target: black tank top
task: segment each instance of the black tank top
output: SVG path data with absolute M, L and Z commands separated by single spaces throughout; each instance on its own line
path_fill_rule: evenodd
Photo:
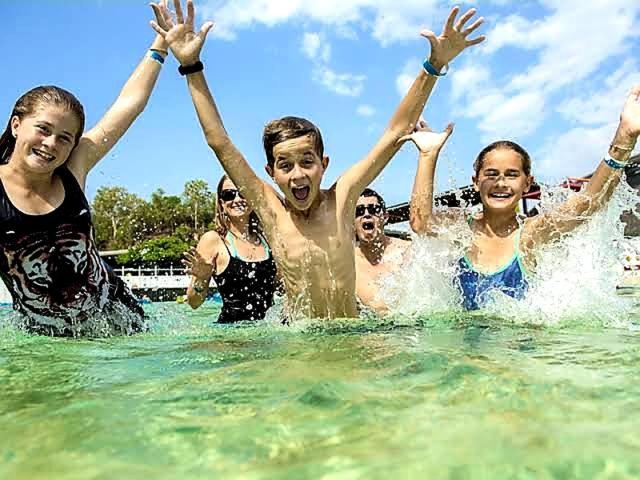
M 273 298 L 276 286 L 276 266 L 268 246 L 262 237 L 259 237 L 268 255 L 267 260 L 246 262 L 240 258 L 235 250 L 232 236 L 228 233 L 227 238 L 233 249 L 233 254 L 224 241 L 230 258 L 228 266 L 222 273 L 213 276 L 215 283 L 223 301 L 223 305 L 217 323 L 229 323 L 246 320 L 260 320 L 264 318 L 267 311 L 273 304 Z
M 95 319 L 100 316 L 100 333 L 129 333 L 142 330 L 144 313 L 122 280 L 116 276 L 100 257 L 95 243 L 93 225 L 88 201 L 73 174 L 64 166 L 55 171 L 63 183 L 65 194 L 62 204 L 51 212 L 41 215 L 32 215 L 21 212 L 12 204 L 0 179 L 0 275 L 12 296 L 15 309 L 24 315 L 26 328 L 34 332 L 59 336 L 72 336 L 97 333 L 88 331 L 90 326 L 95 326 Z M 105 321 L 111 332 L 104 332 Z

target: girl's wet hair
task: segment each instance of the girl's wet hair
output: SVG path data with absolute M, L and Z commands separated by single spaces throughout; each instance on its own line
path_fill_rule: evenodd
M 69 92 L 59 87 L 53 86 L 40 86 L 30 90 L 21 96 L 17 101 L 12 111 L 6 128 L 0 137 L 0 164 L 7 164 L 15 148 L 15 139 L 11 130 L 11 120 L 15 115 L 21 120 L 35 113 L 39 107 L 54 106 L 58 106 L 66 109 L 74 114 L 80 123 L 80 127 L 75 137 L 74 148 L 79 141 L 84 131 L 85 117 L 83 106 L 75 96 Z
M 528 177 L 531 173 L 531 159 L 527 151 L 521 146 L 514 142 L 506 140 L 500 140 L 487 145 L 479 154 L 474 163 L 474 167 L 475 175 L 477 176 L 482 168 L 485 157 L 492 151 L 500 149 L 504 149 L 513 151 L 520 155 L 522 162 L 522 167 L 524 172 Z
M 215 230 L 220 237 L 224 238 L 229 230 L 228 219 L 224 212 L 220 197 L 225 181 L 230 179 L 227 175 L 223 175 L 218 183 L 216 190 L 216 200 L 215 223 Z M 262 235 L 262 231 L 259 218 L 253 209 L 249 217 L 249 229 L 251 233 Z

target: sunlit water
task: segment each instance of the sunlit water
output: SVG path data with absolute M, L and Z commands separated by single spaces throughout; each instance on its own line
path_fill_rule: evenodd
M 90 479 L 305 478 L 350 479 L 360 478 L 545 479 L 573 478 L 628 479 L 640 477 L 640 335 L 630 330 L 599 327 L 528 327 L 486 317 L 451 313 L 429 317 L 299 324 L 293 328 L 270 323 L 240 327 L 212 325 L 218 308 L 208 304 L 196 312 L 177 304 L 151 304 L 152 331 L 138 336 L 101 339 L 58 339 L 28 335 L 9 327 L 0 330 L 0 479 Z

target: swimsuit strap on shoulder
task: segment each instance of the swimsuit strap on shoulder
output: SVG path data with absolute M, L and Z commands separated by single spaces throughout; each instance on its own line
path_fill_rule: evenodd
M 224 242 L 228 247 L 229 252 L 232 257 L 239 258 L 233 234 L 229 231 L 228 231 L 225 238 L 228 242 Z
M 269 257 L 271 254 L 270 248 L 269 246 L 262 234 L 258 234 L 258 237 L 261 243 L 265 250 L 265 252 Z

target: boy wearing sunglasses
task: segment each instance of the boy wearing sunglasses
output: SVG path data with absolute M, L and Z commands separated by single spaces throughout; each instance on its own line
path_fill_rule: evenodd
M 356 293 L 359 301 L 366 306 L 379 314 L 385 314 L 389 308 L 379 296 L 380 290 L 379 280 L 385 276 L 395 271 L 401 266 L 406 249 L 410 245 L 410 241 L 390 237 L 385 234 L 384 227 L 388 219 L 388 215 L 384 199 L 374 190 L 367 188 L 362 193 L 358 200 L 355 211 L 355 230 L 357 243 L 355 251 L 356 264 Z
M 390 308 L 380 296 L 382 278 L 400 269 L 407 258 L 407 251 L 411 242 L 386 235 L 384 229 L 388 216 L 384 199 L 374 190 L 367 188 L 362 193 L 358 200 L 355 211 L 355 229 L 357 242 L 356 251 L 356 291 L 358 299 L 363 305 L 379 314 L 386 314 Z M 426 222 L 432 210 L 425 208 L 428 202 L 424 199 L 431 199 L 433 192 L 433 172 L 440 152 L 453 130 L 453 124 L 449 124 L 442 133 L 432 132 L 424 121 L 420 120 L 415 132 L 402 138 L 403 141 L 408 140 L 413 141 L 421 149 L 410 204 L 410 227 L 417 235 L 424 234 L 422 226 Z
M 284 283 L 286 295 L 286 315 L 321 318 L 354 317 L 358 315 L 355 292 L 354 216 L 356 203 L 363 189 L 374 180 L 400 147 L 402 137 L 413 130 L 438 77 L 446 73 L 446 66 L 462 51 L 483 41 L 484 36 L 469 41 L 468 36 L 483 22 L 480 18 L 468 26 L 464 25 L 476 12 L 472 9 L 456 20 L 459 9 L 453 8 L 440 37 L 429 31 L 422 32 L 431 45 L 431 53 L 379 141 L 362 160 L 350 168 L 327 190 L 319 188 L 328 162 L 319 129 L 306 119 L 288 117 L 268 123 L 263 138 L 267 162 L 266 171 L 280 189 L 284 198 L 269 184 L 259 178 L 229 137 L 203 74 L 200 54 L 206 35 L 213 25 L 207 22 L 197 34 L 194 30 L 194 8 L 191 0 L 187 0 L 187 16 L 183 15 L 180 0 L 174 0 L 175 19 L 165 6 L 152 5 L 157 21 L 152 23 L 154 28 L 167 42 L 181 66 L 180 73 L 184 74 L 207 141 L 228 174 L 258 215 Z

